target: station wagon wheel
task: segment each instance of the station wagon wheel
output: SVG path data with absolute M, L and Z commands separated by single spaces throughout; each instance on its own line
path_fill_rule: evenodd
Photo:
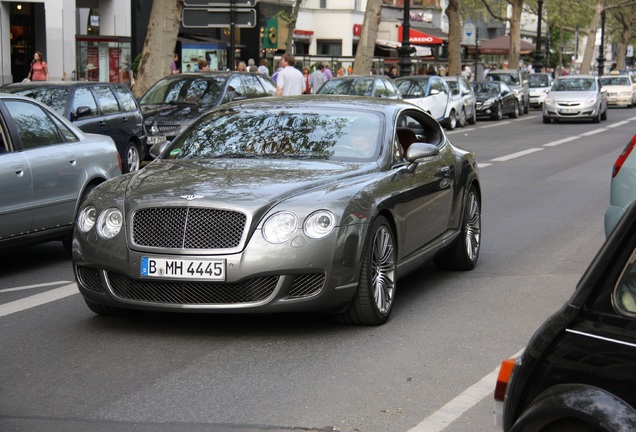
M 380 215 L 372 225 L 363 251 L 360 277 L 357 291 L 344 313 L 336 315 L 339 321 L 346 324 L 379 325 L 384 324 L 388 319 L 393 307 L 396 285 L 396 249 L 392 230 L 386 218 Z
M 126 149 L 125 155 L 122 166 L 122 173 L 135 172 L 139 170 L 141 162 L 140 152 L 137 146 L 134 142 L 129 142 Z
M 474 268 L 477 262 L 480 250 L 481 234 L 481 206 L 479 194 L 474 186 L 471 186 L 468 192 L 464 206 L 463 217 L 460 234 L 450 247 L 440 255 L 435 258 L 435 263 L 440 269 L 451 270 L 470 270 Z

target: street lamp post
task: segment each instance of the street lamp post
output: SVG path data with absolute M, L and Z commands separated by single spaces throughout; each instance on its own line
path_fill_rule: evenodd
M 601 37 L 599 51 L 599 57 L 597 58 L 598 66 L 598 76 L 603 75 L 604 71 L 604 63 L 605 59 L 604 54 L 604 38 L 605 16 L 605 9 L 601 13 Z
M 537 27 L 536 48 L 534 58 L 534 63 L 533 67 L 536 72 L 541 72 L 543 66 L 541 48 L 541 32 L 542 12 L 543 0 L 538 0 L 538 20 Z
M 410 43 L 410 0 L 405 0 L 403 12 L 403 22 L 402 45 L 398 48 L 399 62 L 399 76 L 407 76 L 411 74 L 411 67 L 412 63 L 411 58 L 411 54 L 414 50 Z

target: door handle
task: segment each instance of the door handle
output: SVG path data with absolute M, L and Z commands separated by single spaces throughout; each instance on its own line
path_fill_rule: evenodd
M 16 175 L 19 177 L 23 177 L 24 175 L 24 166 L 22 165 L 18 165 L 13 167 L 14 170 Z

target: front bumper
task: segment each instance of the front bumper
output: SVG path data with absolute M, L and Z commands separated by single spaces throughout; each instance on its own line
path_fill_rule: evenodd
M 543 107 L 543 115 L 545 118 L 558 119 L 593 119 L 597 117 L 600 109 L 600 105 L 563 105 L 559 104 L 551 105 L 546 105 L 544 102 Z

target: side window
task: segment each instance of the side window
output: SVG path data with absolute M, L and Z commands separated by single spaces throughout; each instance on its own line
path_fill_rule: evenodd
M 89 107 L 91 110 L 91 115 L 94 116 L 98 115 L 98 111 L 96 102 L 91 91 L 86 87 L 78 88 L 75 91 L 71 108 L 71 113 L 76 113 L 79 107 Z
M 123 86 L 115 86 L 114 88 L 121 103 L 123 111 L 128 112 L 137 111 L 137 106 L 135 100 L 133 96 L 129 90 Z
M 470 89 L 466 80 L 462 79 L 459 79 L 458 82 L 459 82 L 460 92 L 462 94 L 466 92 L 470 92 Z
M 614 299 L 614 303 L 619 312 L 627 316 L 636 317 L 636 250 L 634 250 L 629 260 L 623 271 L 619 282 L 614 289 L 613 295 Z
M 276 91 L 276 86 L 269 80 L 257 75 L 256 77 L 258 80 L 262 85 L 265 90 L 267 96 L 274 96 Z
M 387 95 L 390 97 L 394 97 L 398 95 L 398 90 L 394 83 L 392 81 L 388 80 L 386 81 L 384 81 L 387 91 Z
M 109 114 L 116 113 L 120 111 L 119 105 L 115 96 L 115 95 L 109 86 L 94 86 L 93 89 L 98 99 L 103 114 Z
M 57 144 L 63 142 L 60 135 L 56 124 L 42 108 L 32 103 L 20 101 L 6 101 L 5 104 L 17 128 L 23 149 L 30 149 Z
M 243 83 L 245 87 L 246 94 L 249 98 L 253 98 L 266 96 L 265 92 L 260 83 L 255 76 L 251 75 L 245 75 L 241 78 L 243 78 Z
M 59 119 L 53 116 L 52 115 L 52 119 L 67 142 L 75 142 L 79 141 L 79 139 L 71 129 Z
M 227 91 L 225 98 L 225 102 L 230 102 L 236 97 L 240 97 L 246 95 L 242 82 L 239 76 L 235 75 L 230 78 L 228 82 Z
M 203 79 L 194 79 L 190 84 L 186 92 L 185 97 L 185 102 L 197 102 L 205 95 L 208 88 L 208 81 Z
M 389 95 L 388 94 L 386 87 L 382 79 L 376 79 L 375 82 L 375 96 L 378 97 L 385 98 Z

